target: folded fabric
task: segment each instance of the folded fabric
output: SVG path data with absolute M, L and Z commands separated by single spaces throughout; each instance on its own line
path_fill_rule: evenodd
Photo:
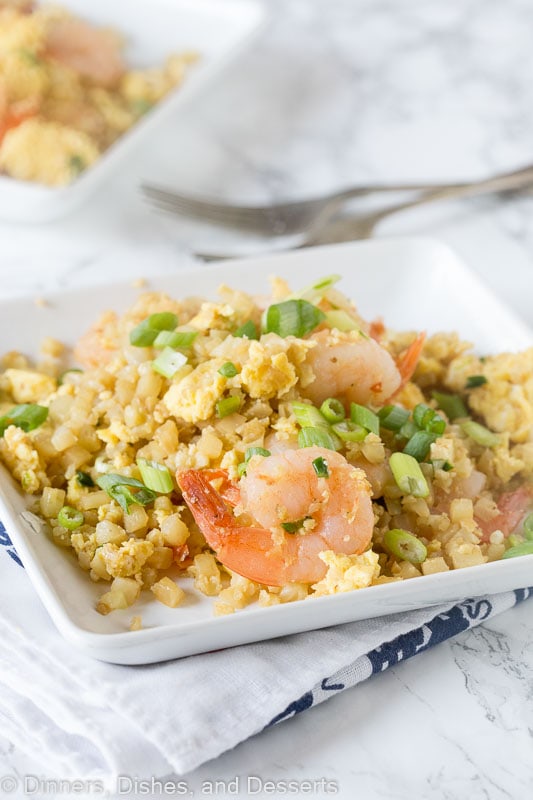
M 532 595 L 533 590 L 525 589 L 363 621 L 153 665 L 130 667 L 105 664 L 82 655 L 61 638 L 32 589 L 6 532 L 0 529 L 0 596 L 3 612 L 0 622 L 1 652 L 0 675 L 0 723 L 3 736 L 34 759 L 41 759 L 47 775 L 98 780 L 111 787 L 119 774 L 141 779 L 188 772 L 270 725 L 278 723 L 391 666 L 492 617 Z

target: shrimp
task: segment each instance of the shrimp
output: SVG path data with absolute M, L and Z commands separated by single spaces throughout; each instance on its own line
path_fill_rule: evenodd
M 488 542 L 492 533 L 498 530 L 502 531 L 505 539 L 518 528 L 523 520 L 533 508 L 533 485 L 524 485 L 514 491 L 505 492 L 501 495 L 497 504 L 500 513 L 495 517 L 488 521 L 477 520 L 479 526 L 483 533 L 482 542 Z
M 51 57 L 101 86 L 107 88 L 116 85 L 126 70 L 120 51 L 118 38 L 111 32 L 94 28 L 81 20 L 69 18 L 55 20 L 49 30 L 47 38 L 47 52 Z
M 117 351 L 116 329 L 117 317 L 113 312 L 105 312 L 79 340 L 74 350 L 74 356 L 77 362 L 87 368 L 94 368 L 105 365 L 110 361 Z
M 290 450 L 267 457 L 254 456 L 248 464 L 247 474 L 240 481 L 238 511 L 243 511 L 252 524 L 239 524 L 233 511 L 227 505 L 234 505 L 236 497 L 223 486 L 221 493 L 214 489 L 211 482 L 213 475 L 211 470 L 189 470 L 178 473 L 176 477 L 184 498 L 205 538 L 223 564 L 231 570 L 253 581 L 267 585 L 280 586 L 292 582 L 313 583 L 323 579 L 327 569 L 319 554 L 328 550 L 346 554 L 361 554 L 371 542 L 374 523 L 370 487 L 363 472 L 352 466 L 340 454 L 316 446 L 294 451 Z M 329 477 L 318 477 L 312 463 L 322 457 L 328 466 Z M 283 526 L 292 523 L 298 527 L 289 533 Z
M 353 402 L 365 405 L 381 406 L 399 391 L 414 373 L 423 345 L 425 334 L 420 334 L 396 363 L 389 352 L 373 339 L 360 335 L 357 339 L 349 335 L 336 334 L 332 336 L 330 331 L 323 330 L 314 334 L 309 338 L 317 343 L 307 354 L 306 362 L 311 368 L 316 377 L 312 383 L 303 390 L 304 395 L 316 405 L 320 405 L 326 398 L 333 396 L 348 404 Z

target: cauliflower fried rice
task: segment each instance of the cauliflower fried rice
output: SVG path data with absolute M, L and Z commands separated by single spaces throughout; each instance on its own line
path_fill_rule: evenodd
M 530 551 L 533 522 L 533 350 L 480 357 L 454 333 L 439 333 L 424 339 L 416 332 L 393 332 L 379 322 L 368 324 L 329 279 L 294 295 L 282 279 L 273 279 L 273 297 L 268 301 L 222 285 L 218 303 L 196 298 L 177 300 L 160 293 L 144 293 L 124 316 L 107 311 L 81 339 L 72 354 L 57 340 L 45 339 L 36 365 L 16 351 L 4 355 L 0 383 L 0 458 L 21 487 L 56 545 L 73 550 L 82 569 L 103 589 L 96 609 L 103 614 L 132 606 L 144 590 L 169 607 L 179 607 L 189 590 L 180 585 L 184 576 L 193 576 L 195 590 L 214 598 L 215 614 L 229 614 L 254 602 L 266 606 L 473 566 Z M 374 370 L 378 351 L 381 375 L 365 388 L 369 364 Z M 341 468 L 348 488 L 340 493 L 333 479 Z M 134 616 L 132 630 L 142 623 Z

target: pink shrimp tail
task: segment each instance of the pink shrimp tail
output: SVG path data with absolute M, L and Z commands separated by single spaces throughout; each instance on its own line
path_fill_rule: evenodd
M 426 333 L 422 331 L 411 344 L 400 356 L 397 360 L 397 367 L 401 377 L 400 389 L 404 387 L 406 383 L 410 380 L 414 373 L 420 358 L 426 337 Z

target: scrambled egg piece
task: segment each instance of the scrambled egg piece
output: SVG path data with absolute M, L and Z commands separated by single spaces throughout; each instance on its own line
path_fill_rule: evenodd
M 37 119 L 29 119 L 6 133 L 0 146 L 0 168 L 16 179 L 35 181 L 50 185 L 67 185 L 81 172 L 98 159 L 100 151 L 85 133 L 54 122 L 47 122 Z
M 47 375 L 33 370 L 13 369 L 7 369 L 4 374 L 7 382 L 8 389 L 16 403 L 38 403 L 49 397 L 56 389 L 56 381 Z
M 209 419 L 215 412 L 215 405 L 222 395 L 226 387 L 226 379 L 217 372 L 224 363 L 223 359 L 212 359 L 201 364 L 179 381 L 173 384 L 163 397 L 163 402 L 171 414 L 188 422 L 194 422 Z
M 45 466 L 38 452 L 33 446 L 33 442 L 29 435 L 20 428 L 13 426 L 9 426 L 0 440 L 0 454 L 14 477 L 20 481 L 23 490 L 31 494 L 35 493 L 42 487 L 51 485 L 46 473 Z
M 506 353 L 488 357 L 483 362 L 472 354 L 454 359 L 449 366 L 445 383 L 453 391 L 463 391 L 468 377 L 472 375 L 485 375 L 487 383 L 470 391 L 469 404 L 472 410 L 484 418 L 489 428 L 498 432 L 508 432 L 512 441 L 521 443 L 530 440 L 533 424 L 533 348 L 521 353 Z
M 130 539 L 118 547 L 117 545 L 110 543 L 103 545 L 102 549 L 103 555 L 103 560 L 108 573 L 114 577 L 126 577 L 134 575 L 139 572 L 146 562 L 154 552 L 154 545 L 149 540 L 142 540 Z
M 326 563 L 328 569 L 326 575 L 321 581 L 313 585 L 314 596 L 320 596 L 345 592 L 369 586 L 379 575 L 380 570 L 378 554 L 370 550 L 358 555 L 337 554 L 330 550 L 319 553 L 320 558 Z

